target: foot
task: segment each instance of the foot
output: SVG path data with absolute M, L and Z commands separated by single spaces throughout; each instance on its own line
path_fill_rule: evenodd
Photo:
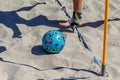
M 71 26 L 69 22 L 65 22 L 63 23 L 59 23 L 60 26 L 66 27 L 70 27 Z
M 81 26 L 82 24 L 81 20 L 82 18 L 82 13 L 77 12 L 73 12 L 73 14 L 72 18 L 68 21 L 63 23 L 59 23 L 59 25 L 65 27 L 69 27 L 74 25 Z
M 78 24 L 74 23 L 70 23 L 67 21 L 68 22 L 60 23 L 59 24 L 59 25 L 65 27 L 69 27 L 73 25 L 77 25 L 79 28 L 82 24 L 82 22 L 81 22 Z

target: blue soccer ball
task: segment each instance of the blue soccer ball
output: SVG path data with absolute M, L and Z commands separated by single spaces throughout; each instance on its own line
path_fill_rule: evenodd
M 58 53 L 64 48 L 65 44 L 65 38 L 62 32 L 55 30 L 51 30 L 47 32 L 46 32 L 43 37 L 42 40 L 42 45 L 43 47 L 47 52 L 55 54 Z

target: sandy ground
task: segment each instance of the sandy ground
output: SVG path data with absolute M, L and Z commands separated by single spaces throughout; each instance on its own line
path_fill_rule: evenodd
M 48 80 L 59 79 L 62 77 L 66 78 L 73 77 L 89 77 L 87 76 L 91 77 L 85 80 L 119 80 L 120 78 L 120 23 L 120 0 L 110 0 L 109 17 L 109 29 L 108 38 L 107 61 L 107 71 L 109 75 L 108 77 L 103 77 L 99 76 L 101 72 L 101 66 L 96 65 L 93 61 L 92 55 L 90 55 L 81 42 L 80 43 L 76 31 L 71 33 L 71 29 L 67 29 L 60 27 L 58 23 L 61 21 L 67 20 L 66 16 L 55 3 L 55 0 L 10 0 L 4 1 L 6 0 L 0 0 L 0 80 Z M 83 27 L 79 28 L 79 29 L 83 35 L 87 43 L 95 55 L 96 55 L 100 62 L 102 61 L 103 41 L 103 30 L 104 24 L 103 25 L 104 16 L 104 1 L 106 0 L 83 0 Z M 58 54 L 51 54 L 49 55 L 43 50 L 42 45 L 42 36 L 48 31 L 53 29 L 60 30 L 65 35 L 66 39 L 66 44 L 63 50 Z M 62 0 L 62 2 L 66 7 L 68 12 L 72 15 L 72 0 Z

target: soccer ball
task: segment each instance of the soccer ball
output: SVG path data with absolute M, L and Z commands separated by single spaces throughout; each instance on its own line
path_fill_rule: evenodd
M 55 30 L 51 30 L 47 32 L 46 32 L 43 37 L 42 40 L 42 45 L 45 50 L 50 53 L 57 54 L 58 53 L 64 48 L 65 44 L 65 38 L 62 32 Z

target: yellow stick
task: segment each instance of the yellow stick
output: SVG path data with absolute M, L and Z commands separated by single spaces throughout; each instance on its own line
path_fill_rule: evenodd
M 102 66 L 102 76 L 105 76 L 106 70 L 106 62 L 107 50 L 107 46 L 108 32 L 108 19 L 109 5 L 109 0 L 106 0 L 105 3 L 105 14 L 104 19 L 105 17 L 104 24 L 104 36 L 103 49 L 103 53 Z

